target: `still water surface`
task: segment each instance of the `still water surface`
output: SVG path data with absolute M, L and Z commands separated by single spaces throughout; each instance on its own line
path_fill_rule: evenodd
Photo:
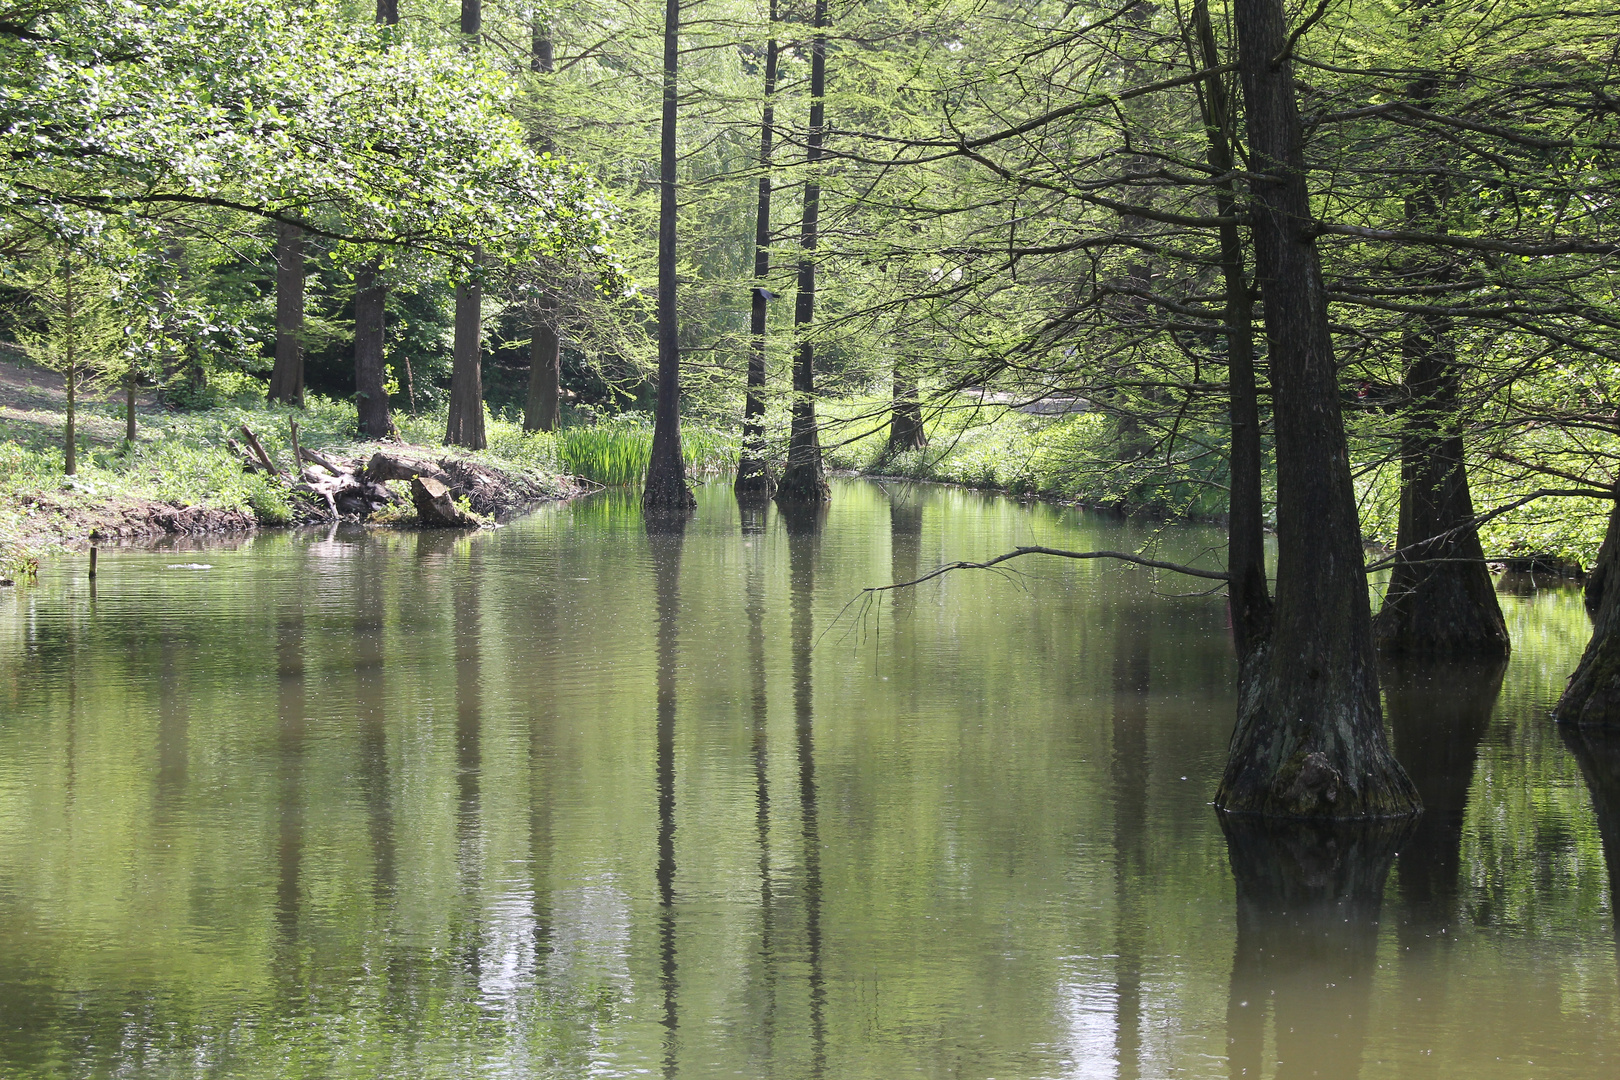
M 1018 575 L 962 574 L 854 607 L 860 588 L 1023 543 L 1119 549 L 1144 543 L 1148 527 L 955 490 L 843 482 L 820 525 L 739 510 L 723 489 L 708 490 L 685 534 L 648 534 L 631 498 L 602 495 L 471 536 L 352 531 L 269 535 L 229 544 L 105 552 L 96 592 L 67 565 L 0 599 L 0 1077 L 996 1077 L 1599 1077 L 1620 1072 L 1620 993 L 1604 834 L 1620 840 L 1620 748 L 1569 745 L 1544 717 L 1589 632 L 1576 593 L 1503 597 L 1516 648 L 1508 669 L 1390 672 L 1387 705 L 1395 746 L 1430 805 L 1415 833 L 1309 844 L 1296 836 L 1229 841 L 1210 806 L 1233 716 L 1231 650 L 1220 596 L 1179 596 L 1186 582 L 1101 563 L 1029 562 Z M 1218 533 L 1162 528 L 1161 555 L 1209 559 Z

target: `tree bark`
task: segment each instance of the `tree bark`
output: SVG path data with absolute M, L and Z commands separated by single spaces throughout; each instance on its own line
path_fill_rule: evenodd
M 484 449 L 487 445 L 481 384 L 481 286 L 472 282 L 457 285 L 455 299 L 454 337 L 450 399 L 445 440 L 447 445 L 455 445 L 474 450 Z
M 399 21 L 398 0 L 377 0 L 376 7 L 375 21 L 379 24 L 390 25 L 396 25 Z
M 385 387 L 384 344 L 384 306 L 386 287 L 375 263 L 361 266 L 355 277 L 355 376 L 358 429 L 362 436 L 373 439 L 385 439 L 391 432 L 388 396 Z
M 891 406 L 891 421 L 886 454 L 891 455 L 925 447 L 927 443 L 917 380 L 908 358 L 897 354 L 894 363 Z
M 530 373 L 524 420 L 524 431 L 554 431 L 560 423 L 560 328 L 558 324 L 559 299 L 552 290 L 546 289 L 539 299 L 531 328 Z M 548 26 L 537 17 L 531 27 L 531 71 L 549 75 L 554 69 L 553 47 Z M 550 139 L 541 139 L 541 150 L 550 151 Z
M 71 262 L 64 259 L 63 264 L 64 304 L 63 318 L 65 364 L 65 399 L 64 472 L 66 476 L 76 476 L 76 397 L 77 385 L 76 324 L 77 313 L 75 307 L 74 279 Z
M 775 496 L 778 503 L 792 502 L 814 504 L 826 502 L 830 492 L 824 477 L 815 404 L 813 345 L 807 336 L 814 319 L 816 280 L 815 253 L 818 245 L 820 188 L 817 167 L 823 156 L 824 134 L 826 28 L 828 24 L 828 0 L 816 0 L 811 48 L 811 109 L 807 140 L 806 175 L 795 318 L 798 349 L 794 372 L 788 460 Z
M 778 17 L 777 1 L 770 0 L 769 17 L 773 30 L 767 45 L 764 78 L 764 103 L 762 112 L 759 161 L 761 172 L 758 188 L 756 219 L 754 286 L 751 294 L 750 350 L 747 368 L 742 444 L 734 490 L 738 498 L 768 498 L 775 492 L 775 481 L 769 474 L 765 461 L 764 419 L 765 403 L 768 282 L 772 239 L 771 214 L 773 187 L 771 169 L 774 129 L 774 95 L 776 90 L 779 50 L 774 30 Z
M 137 436 L 136 404 L 138 368 L 132 360 L 125 377 L 125 443 L 132 448 Z
M 531 327 L 530 358 L 531 366 L 524 420 L 524 431 L 553 431 L 558 427 L 560 416 L 560 337 L 557 326 L 557 297 L 548 291 L 539 301 L 539 311 Z
M 1339 400 L 1339 387 L 1306 183 L 1302 140 L 1282 0 L 1238 0 L 1234 12 L 1247 110 L 1256 273 L 1264 304 L 1277 442 L 1277 591 L 1269 637 L 1254 655 L 1255 672 L 1243 693 L 1216 806 L 1231 813 L 1303 818 L 1356 819 L 1409 815 L 1420 809 L 1417 792 L 1387 747 L 1382 721 L 1359 524 Z
M 1230 444 L 1229 540 L 1228 571 L 1232 576 L 1228 591 L 1234 641 L 1239 663 L 1240 683 L 1246 683 L 1257 667 L 1253 662 L 1268 635 L 1272 611 L 1264 559 L 1264 525 L 1262 499 L 1263 465 L 1253 331 L 1253 293 L 1245 277 L 1244 248 L 1236 223 L 1239 205 L 1233 182 L 1229 178 L 1215 185 L 1216 213 L 1235 222 L 1221 227 L 1219 233 L 1225 300 L 1223 318 L 1227 343 Z M 1203 111 L 1209 142 L 1209 162 L 1219 175 L 1228 176 L 1234 171 L 1237 134 L 1224 79 L 1212 74 L 1204 86 Z M 1194 28 L 1205 69 L 1218 68 L 1220 60 L 1206 0 L 1195 0 L 1192 11 Z
M 303 246 L 303 230 L 297 225 L 283 222 L 278 225 L 276 252 L 276 321 L 275 360 L 269 383 L 268 400 L 298 407 L 304 406 L 304 369 L 301 337 L 303 328 L 305 280 Z
M 1620 727 L 1620 588 L 1614 587 L 1620 576 L 1620 486 L 1616 486 L 1616 504 L 1611 511 L 1598 562 L 1589 576 L 1599 583 L 1587 593 L 1588 611 L 1596 599 L 1592 637 L 1552 714 L 1557 722 L 1596 727 Z
M 654 434 L 642 501 L 645 512 L 684 514 L 695 506 L 695 500 L 687 484 L 681 443 L 679 405 L 680 392 L 676 300 L 676 260 L 677 70 L 680 23 L 680 0 L 666 0 L 665 10 L 660 157 L 660 195 L 657 318 L 659 357 Z

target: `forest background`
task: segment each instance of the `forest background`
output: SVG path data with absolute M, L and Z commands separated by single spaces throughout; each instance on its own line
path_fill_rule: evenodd
M 6 117 L 0 193 L 3 327 L 17 361 L 61 373 L 67 408 L 20 401 L 2 419 L 0 531 L 21 538 L 40 508 L 136 491 L 167 502 L 217 502 L 277 523 L 289 507 L 225 446 L 244 419 L 282 452 L 287 411 L 314 447 L 395 436 L 480 449 L 518 468 L 636 481 L 646 467 L 659 347 L 655 313 L 666 10 L 649 4 L 109 2 L 44 2 L 0 10 Z M 757 456 L 780 473 L 794 404 L 814 403 L 820 448 L 831 465 L 1200 517 L 1223 517 L 1231 488 L 1230 341 L 1257 326 L 1259 293 L 1245 276 L 1247 163 L 1231 14 L 1224 4 L 936 2 L 779 3 L 694 0 L 678 5 L 675 317 L 689 467 L 735 467 L 750 357 L 761 357 Z M 1362 528 L 1368 539 L 1397 546 L 1403 481 L 1410 488 L 1414 439 L 1459 439 L 1484 554 L 1591 564 L 1614 500 L 1616 18 L 1603 4 L 1310 3 L 1289 13 L 1317 231 Z M 1272 453 L 1265 342 L 1251 342 L 1264 460 Z M 454 375 L 471 350 L 481 384 L 457 419 Z M 273 384 L 279 344 L 302 369 L 296 391 Z M 557 368 L 552 404 L 535 387 L 538 365 Z M 805 193 L 819 193 L 819 228 L 806 236 Z M 811 264 L 811 317 L 803 317 L 804 264 Z M 819 40 L 826 86 L 811 93 Z

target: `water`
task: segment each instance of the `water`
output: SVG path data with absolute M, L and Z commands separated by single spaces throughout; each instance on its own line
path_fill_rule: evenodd
M 863 605 L 859 589 L 1022 544 L 1129 549 L 1159 531 L 1162 557 L 1209 560 L 1214 532 L 1134 525 L 967 492 L 847 482 L 817 530 L 768 514 L 743 518 L 724 490 L 709 490 L 684 536 L 648 535 L 631 499 L 603 495 L 470 537 L 382 532 L 282 533 L 231 543 L 104 551 L 96 590 L 66 563 L 0 599 L 0 1073 L 8 1077 L 1164 1077 L 1594 1077 L 1620 1068 L 1620 973 L 1602 835 L 1583 759 L 1609 823 L 1620 824 L 1620 753 L 1600 744 L 1577 759 L 1545 716 L 1589 632 L 1576 593 L 1503 597 L 1517 649 L 1508 671 L 1393 673 L 1389 709 L 1397 746 L 1431 805 L 1412 836 L 1226 838 L 1211 806 L 1234 710 L 1224 601 L 1193 582 L 1100 563 L 1025 560 L 1005 573 L 963 573 Z

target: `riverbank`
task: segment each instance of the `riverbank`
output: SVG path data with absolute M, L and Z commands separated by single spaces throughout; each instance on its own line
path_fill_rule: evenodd
M 0 578 L 14 580 L 49 558 L 84 548 L 94 540 L 140 540 L 175 534 L 226 533 L 332 519 L 332 510 L 323 497 L 291 482 L 293 425 L 300 445 L 341 467 L 362 465 L 378 451 L 416 462 L 445 481 L 458 505 L 484 518 L 496 518 L 541 501 L 573 497 L 595 487 L 561 469 L 556 438 L 498 418 L 489 418 L 490 449 L 475 453 L 435 445 L 444 423 L 437 417 L 397 417 L 402 440 L 383 443 L 356 440 L 353 404 L 313 397 L 304 410 L 263 404 L 256 381 L 218 387 L 207 408 L 179 411 L 150 400 L 137 401 L 137 439 L 126 445 L 122 401 L 90 400 L 77 408 L 77 473 L 64 475 L 62 445 L 66 401 L 58 383 L 47 374 L 6 364 L 0 372 Z M 407 480 L 387 479 L 389 504 L 367 518 L 381 524 L 407 526 L 417 523 Z M 281 476 L 248 466 L 243 427 L 252 432 Z

